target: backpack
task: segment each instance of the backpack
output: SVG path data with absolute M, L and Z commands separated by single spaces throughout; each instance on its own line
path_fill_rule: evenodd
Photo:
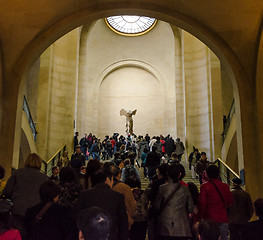
M 131 165 L 127 165 L 125 168 L 125 172 L 124 173 L 126 177 L 126 179 L 132 177 L 137 177 L 137 175 L 135 167 Z
M 93 152 L 99 152 L 99 148 L 98 144 L 94 144 L 93 147 L 92 151 L 93 149 Z

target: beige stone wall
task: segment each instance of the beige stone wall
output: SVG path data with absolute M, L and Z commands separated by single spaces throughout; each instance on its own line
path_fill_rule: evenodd
M 98 123 L 96 120 L 99 113 L 100 105 L 97 107 L 100 94 L 100 83 L 112 72 L 119 68 L 131 66 L 144 69 L 154 75 L 159 83 L 160 94 L 158 98 L 163 108 L 158 117 L 160 119 L 154 125 L 152 132 L 160 134 L 165 134 L 170 133 L 175 136 L 176 129 L 175 121 L 176 117 L 175 106 L 175 53 L 174 36 L 169 24 L 159 21 L 154 29 L 145 35 L 138 37 L 127 37 L 121 36 L 115 33 L 108 28 L 103 19 L 96 22 L 90 29 L 82 32 L 80 52 L 79 86 L 78 97 L 77 125 L 76 129 L 80 131 L 81 135 L 85 132 L 99 133 Z M 126 74 L 121 74 L 122 81 L 129 81 L 130 77 Z M 148 83 L 141 82 L 141 89 L 151 88 Z M 147 119 L 156 119 L 155 113 L 151 112 Z M 136 102 L 136 92 L 130 102 Z M 115 71 L 114 77 L 121 78 L 117 74 L 121 71 Z M 120 103 L 122 101 L 123 95 L 118 95 Z M 114 118 L 119 121 L 119 113 L 117 113 Z M 148 103 L 151 96 L 144 95 L 148 99 Z M 111 133 L 113 130 L 109 128 L 107 132 Z M 143 133 L 147 128 L 146 125 Z
M 217 158 L 221 156 L 221 149 L 222 143 L 221 139 L 222 127 L 222 112 L 221 83 L 220 64 L 218 58 L 201 42 L 188 33 L 183 31 L 183 55 L 185 79 L 186 117 L 186 145 L 189 154 L 193 150 L 193 146 L 197 147 L 201 151 L 205 151 L 209 160 L 213 161 Z
M 137 109 L 137 114 L 133 117 L 134 121 L 134 134 L 143 136 L 147 133 L 151 136 L 155 136 L 164 133 L 163 117 L 164 113 L 164 108 L 162 98 L 162 93 L 160 89 L 160 82 L 150 73 L 144 69 L 136 67 L 125 67 L 116 70 L 109 74 L 103 81 L 100 86 L 99 93 L 98 116 L 97 120 L 98 122 L 98 135 L 102 138 L 106 135 L 111 135 L 115 132 L 117 132 L 124 135 L 126 130 L 125 125 L 125 116 L 120 117 L 120 110 L 123 108 L 129 110 L 133 110 Z
M 75 108 L 76 102 L 76 92 L 78 53 L 79 33 L 79 29 L 76 29 L 56 42 L 41 56 L 40 69 L 39 90 L 37 126 L 38 136 L 38 151 L 43 159 L 47 160 L 55 153 L 59 150 L 59 148 L 66 144 L 69 152 L 72 152 L 74 131 Z

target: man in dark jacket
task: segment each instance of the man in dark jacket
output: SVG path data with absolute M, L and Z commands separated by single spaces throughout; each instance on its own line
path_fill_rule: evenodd
M 165 141 L 165 150 L 168 156 L 171 157 L 172 152 L 175 150 L 175 144 L 173 138 L 168 135 Z
M 254 202 L 255 212 L 258 218 L 259 219 L 255 221 L 251 221 L 247 226 L 242 232 L 242 240 L 262 240 L 263 238 L 263 200 L 261 197 Z
M 92 182 L 94 186 L 94 188 L 84 191 L 80 195 L 79 199 L 77 203 L 77 207 L 76 211 L 78 214 L 80 210 L 91 207 L 95 206 L 101 208 L 109 213 L 112 219 L 112 226 L 109 238 L 109 240 L 128 240 L 128 218 L 124 201 L 124 196 L 121 194 L 112 190 L 113 180 L 113 176 L 111 172 L 106 169 L 101 169 L 96 172 L 92 178 Z
M 153 177 L 156 174 L 156 170 L 159 165 L 160 165 L 160 155 L 155 151 L 157 151 L 157 147 L 155 145 L 152 147 L 152 151 L 148 153 L 147 157 L 146 158 L 146 166 L 148 170 L 148 176 L 150 181 L 151 181 Z
M 79 132 L 75 132 L 74 141 L 74 153 L 76 151 L 76 147 L 79 143 L 78 140 Z
M 194 151 L 190 153 L 188 160 L 189 162 L 189 169 L 191 172 L 192 179 L 195 179 L 196 177 L 195 166 L 197 162 L 198 162 L 201 157 L 201 154 L 200 154 L 198 149 L 194 147 L 193 146 L 194 150 Z
M 253 204 L 250 195 L 245 191 L 241 189 L 242 180 L 238 178 L 235 178 L 232 180 L 233 184 L 233 189 L 232 193 L 234 198 L 234 203 L 228 210 L 229 224 L 230 236 L 230 240 L 237 240 L 241 239 L 241 232 L 246 226 L 251 218 L 253 214 Z
M 75 173 L 76 177 L 76 179 L 79 179 L 80 175 L 80 168 L 83 166 L 85 166 L 85 162 L 86 158 L 84 154 L 81 151 L 81 147 L 82 146 L 78 145 L 76 147 L 76 151 L 73 155 L 72 153 L 71 160 L 71 166 L 73 169 Z
M 196 162 L 196 166 L 195 168 L 197 175 L 198 173 L 200 185 L 203 183 L 202 177 L 203 173 L 210 164 L 210 163 L 207 159 L 206 154 L 205 152 L 201 152 L 201 157 L 197 163 Z

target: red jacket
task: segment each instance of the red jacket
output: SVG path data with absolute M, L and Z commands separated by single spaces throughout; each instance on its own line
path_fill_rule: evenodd
M 116 143 L 117 142 L 113 139 L 110 141 L 112 145 L 112 148 L 114 148 L 114 147 Z
M 199 210 L 198 215 L 200 219 L 209 219 L 214 221 L 218 223 L 227 223 L 228 221 L 227 210 L 226 208 L 233 204 L 233 198 L 232 194 L 228 185 L 224 183 L 217 179 L 213 179 L 201 185 L 200 190 L 200 194 L 198 208 Z M 224 204 L 222 201 L 219 195 L 219 194 L 213 185 L 210 181 L 214 181 L 213 182 L 217 187 L 221 194 L 224 200 Z

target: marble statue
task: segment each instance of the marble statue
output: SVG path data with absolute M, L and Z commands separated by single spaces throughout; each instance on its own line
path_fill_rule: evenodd
M 132 115 L 135 115 L 137 111 L 137 110 L 132 111 L 130 110 L 126 111 L 125 109 L 121 109 L 120 112 L 120 116 L 123 116 L 123 114 L 126 118 L 126 133 L 129 134 L 133 134 L 133 120 Z

